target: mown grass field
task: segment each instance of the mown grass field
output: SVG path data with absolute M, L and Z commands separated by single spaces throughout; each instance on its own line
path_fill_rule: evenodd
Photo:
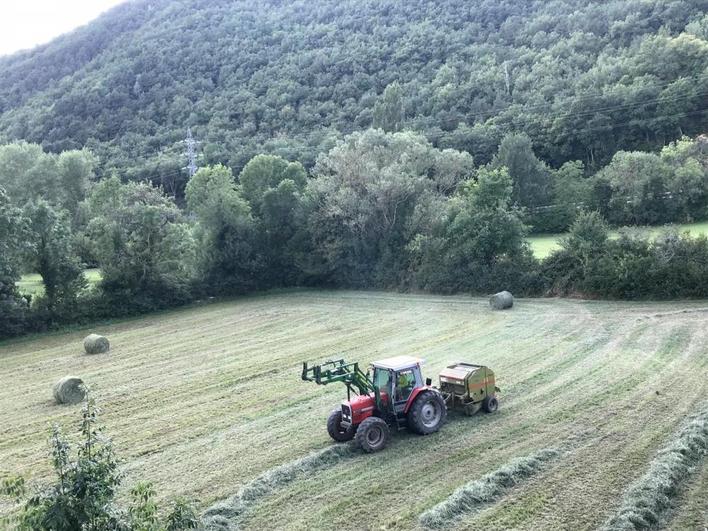
M 672 303 L 621 303 L 542 299 L 519 300 L 511 312 L 490 312 L 485 299 L 362 292 L 303 291 L 254 297 L 175 311 L 95 328 L 112 340 L 110 354 L 83 356 L 80 342 L 89 330 L 52 334 L 0 344 L 0 474 L 21 474 L 34 481 L 45 480 L 50 470 L 47 455 L 50 424 L 58 423 L 72 432 L 81 406 L 55 406 L 51 400 L 51 385 L 63 375 L 76 374 L 91 384 L 127 474 L 125 487 L 140 479 L 153 481 L 161 498 L 185 494 L 203 508 L 238 491 L 241 486 L 266 471 L 332 444 L 325 430 L 326 416 L 345 394 L 344 386 L 321 387 L 300 380 L 300 362 L 335 355 L 366 362 L 398 353 L 425 357 L 425 374 L 433 376 L 448 363 L 459 359 L 488 364 L 495 369 L 502 392 L 500 410 L 492 415 L 452 416 L 440 433 L 425 437 L 400 432 L 386 451 L 372 455 L 358 454 L 289 482 L 255 504 L 239 524 L 248 529 L 410 529 L 418 526 L 418 516 L 449 496 L 460 485 L 479 478 L 515 459 L 546 448 L 560 448 L 563 454 L 482 510 L 457 522 L 457 529 L 594 529 L 618 507 L 623 491 L 646 471 L 657 450 L 666 444 L 688 415 L 708 398 L 708 301 Z M 675 500 L 667 526 L 672 529 L 701 529 L 708 524 L 708 466 L 704 462 Z
M 544 258 L 560 247 L 559 243 L 559 239 L 566 235 L 565 234 L 545 234 L 531 235 L 528 239 L 534 254 L 538 258 Z M 693 236 L 702 235 L 708 235 L 708 222 L 675 225 L 673 226 L 681 232 L 686 231 L 690 232 Z M 640 233 L 656 236 L 668 229 L 665 225 L 657 227 L 640 227 L 632 229 Z M 618 237 L 618 231 L 611 231 L 611 237 Z

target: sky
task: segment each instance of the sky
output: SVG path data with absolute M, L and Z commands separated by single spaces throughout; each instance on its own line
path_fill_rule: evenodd
M 108 9 L 127 0 L 0 0 L 0 55 L 5 55 L 45 43 L 62 34 L 87 23 Z

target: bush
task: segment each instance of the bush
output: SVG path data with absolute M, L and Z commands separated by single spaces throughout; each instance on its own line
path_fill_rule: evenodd
M 0 494 L 11 497 L 20 503 L 20 510 L 16 516 L 0 520 L 0 524 L 12 525 L 20 530 L 43 531 L 107 531 L 175 531 L 179 529 L 195 529 L 199 527 L 199 522 L 192 508 L 183 500 L 176 501 L 168 515 L 163 520 L 159 517 L 157 505 L 153 501 L 155 493 L 150 483 L 140 482 L 131 490 L 132 504 L 126 509 L 116 503 L 115 496 L 122 479 L 110 439 L 105 436 L 98 420 L 100 411 L 88 393 L 83 407 L 80 430 L 81 440 L 77 447 L 76 455 L 72 458 L 72 445 L 66 440 L 57 426 L 53 428 L 51 439 L 52 463 L 56 477 L 55 483 L 41 487 L 25 499 L 26 488 L 23 478 L 7 478 L 3 482 Z
M 705 281 L 708 276 L 708 240 L 705 236 L 693 237 L 688 233 L 681 234 L 670 231 L 653 240 L 627 232 L 620 233 L 619 238 L 612 240 L 607 237 L 607 227 L 598 213 L 580 215 L 560 249 L 543 261 L 541 272 L 547 286 L 547 293 L 555 295 L 579 294 L 585 296 L 624 299 L 656 299 L 699 298 L 708 296 L 708 285 Z
M 97 184 L 81 208 L 87 212 L 90 220 L 84 232 L 93 244 L 92 250 L 103 273 L 99 288 L 107 303 L 114 308 L 115 316 L 179 305 L 191 299 L 190 287 L 194 274 L 195 243 L 192 236 L 191 227 L 173 200 L 165 196 L 163 192 L 147 184 L 139 183 L 121 184 L 117 178 L 112 177 Z

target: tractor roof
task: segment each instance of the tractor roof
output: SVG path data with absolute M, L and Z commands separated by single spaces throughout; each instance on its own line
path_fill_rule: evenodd
M 394 370 L 399 370 L 417 365 L 423 363 L 423 359 L 411 356 L 402 355 L 372 362 L 372 366 Z

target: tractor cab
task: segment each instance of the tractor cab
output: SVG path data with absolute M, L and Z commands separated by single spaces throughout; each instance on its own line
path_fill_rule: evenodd
M 422 359 L 409 356 L 398 356 L 377 361 L 372 363 L 374 387 L 378 390 L 381 403 L 379 407 L 385 411 L 393 412 L 397 417 L 404 414 L 406 407 L 414 392 L 424 387 L 425 383 L 422 378 L 421 369 Z

